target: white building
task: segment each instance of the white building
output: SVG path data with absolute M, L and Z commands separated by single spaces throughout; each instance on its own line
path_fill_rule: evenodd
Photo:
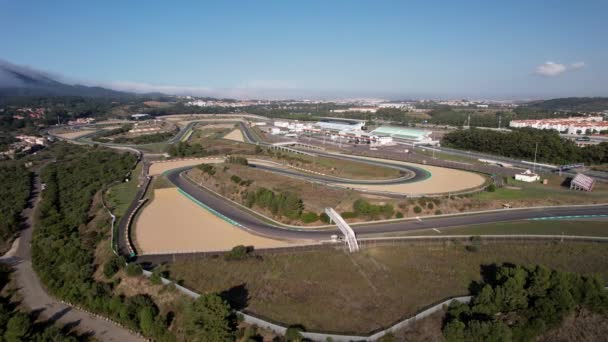
M 209 104 L 205 101 L 201 100 L 194 100 L 186 103 L 186 106 L 195 106 L 204 107 L 208 105 Z
M 273 123 L 275 127 L 287 128 L 289 126 L 289 122 L 285 121 L 274 121 L 274 123 Z
M 362 120 L 349 119 L 337 118 L 322 118 L 317 122 L 313 125 L 323 130 L 332 131 L 360 131 L 365 125 L 366 121 Z
M 411 110 L 415 108 L 412 104 L 408 103 L 382 103 L 378 104 L 379 109 L 380 108 L 394 108 L 404 110 Z
M 515 175 L 515 179 L 520 181 L 529 182 L 533 182 L 541 180 L 540 179 L 540 175 L 536 174 L 529 170 L 524 171 Z
M 549 119 L 527 120 L 512 120 L 509 125 L 510 127 L 519 128 L 528 127 L 538 129 L 549 129 L 556 130 L 560 132 L 566 132 L 569 134 L 583 134 L 587 132 L 593 133 L 594 131 L 599 132 L 604 130 L 608 130 L 608 122 L 604 122 L 602 116 L 596 116 L 592 117 L 575 117 L 559 119 Z
M 331 112 L 338 113 L 357 112 L 376 113 L 378 109 L 373 107 L 350 107 L 352 108 L 342 109 L 337 109 L 331 110 Z

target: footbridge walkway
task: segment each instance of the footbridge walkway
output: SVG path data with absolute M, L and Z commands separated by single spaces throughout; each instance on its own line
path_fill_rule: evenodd
M 350 252 L 355 252 L 359 251 L 359 246 L 357 241 L 356 236 L 353 230 L 336 211 L 332 208 L 325 208 L 325 213 L 330 217 L 330 224 L 333 220 L 344 235 L 346 241 Z

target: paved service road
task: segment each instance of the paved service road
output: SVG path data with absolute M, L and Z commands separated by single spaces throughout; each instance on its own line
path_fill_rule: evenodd
M 61 303 L 48 295 L 42 286 L 32 267 L 31 258 L 31 243 L 34 213 L 40 198 L 40 192 L 41 186 L 39 177 L 37 175 L 34 179 L 34 188 L 28 206 L 22 214 L 25 220 L 23 229 L 20 233 L 19 241 L 16 250 L 12 250 L 0 259 L 4 262 L 14 265 L 16 282 L 23 298 L 22 303 L 32 311 L 39 311 L 41 318 L 47 319 L 57 324 L 70 327 L 81 334 L 89 335 L 99 341 L 145 341 L 131 332 L 111 322 Z

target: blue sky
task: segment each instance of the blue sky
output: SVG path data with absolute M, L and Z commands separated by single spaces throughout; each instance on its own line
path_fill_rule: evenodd
M 608 1 L 239 1 L 14 1 L 0 0 L 0 59 L 60 74 L 73 81 L 130 89 L 246 97 L 381 97 L 388 98 L 459 97 L 504 99 L 567 96 L 608 96 Z

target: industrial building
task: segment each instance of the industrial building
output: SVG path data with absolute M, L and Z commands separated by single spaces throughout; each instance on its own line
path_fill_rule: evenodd
M 362 120 L 350 119 L 337 118 L 325 117 L 327 118 L 322 118 L 317 122 L 313 125 L 320 129 L 325 130 L 338 132 L 339 131 L 358 131 L 362 130 L 365 125 L 366 121 Z
M 381 126 L 371 131 L 371 134 L 379 136 L 387 136 L 396 139 L 404 140 L 416 144 L 433 144 L 434 142 L 430 137 L 433 132 L 425 130 L 411 128 L 399 127 L 385 126 Z

